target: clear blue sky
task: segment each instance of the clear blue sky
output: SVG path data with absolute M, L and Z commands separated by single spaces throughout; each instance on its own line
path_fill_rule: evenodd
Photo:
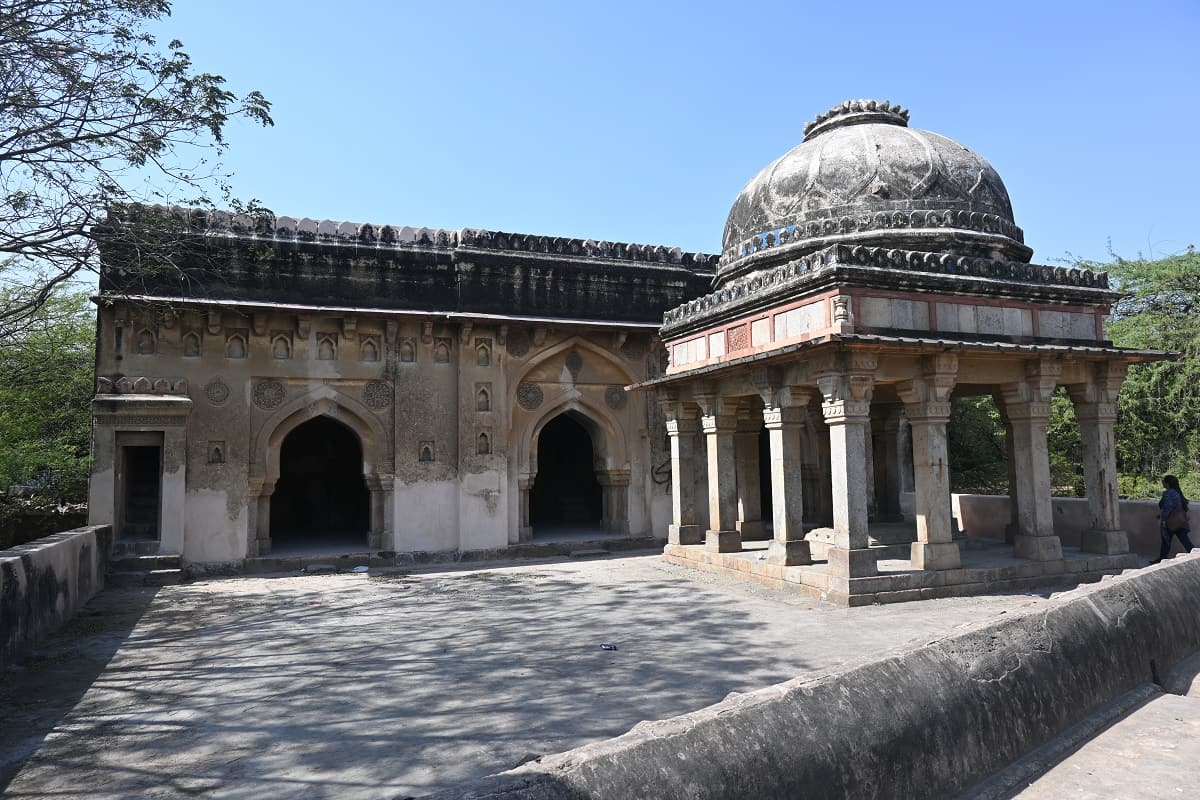
M 1125 2 L 845 3 L 555 1 L 551 2 L 275 2 L 271 0 L 177 0 L 173 16 L 157 28 L 164 38 L 180 38 L 200 69 L 224 74 L 235 91 L 260 90 L 273 102 L 274 129 L 234 125 L 227 162 L 237 195 L 258 198 L 278 214 L 428 227 L 478 227 L 540 234 L 655 243 L 717 253 L 728 206 L 754 172 L 801 141 L 804 123 L 841 100 L 863 97 L 893 100 L 912 110 L 911 126 L 950 135 L 991 162 L 1006 182 L 1017 217 L 1040 263 L 1075 255 L 1105 260 L 1108 240 L 1119 255 L 1168 254 L 1200 241 L 1200 4 L 1195 0 Z

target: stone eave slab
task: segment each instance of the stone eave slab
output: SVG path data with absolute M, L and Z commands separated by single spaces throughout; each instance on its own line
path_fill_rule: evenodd
M 657 378 L 626 386 L 626 391 L 650 390 L 701 378 L 705 379 L 746 366 L 769 363 L 785 359 L 798 353 L 836 344 L 863 345 L 876 350 L 893 350 L 914 349 L 932 352 L 952 351 L 1017 355 L 1073 356 L 1094 359 L 1118 359 L 1128 363 L 1135 363 L 1177 359 L 1181 354 L 1169 351 L 1132 349 L 1112 346 L 1072 345 L 1049 343 L 1022 344 L 1003 342 L 925 337 L 891 336 L 878 334 L 831 334 L 821 337 Z
M 1042 302 L 1052 304 L 1107 306 L 1119 298 L 1120 293 L 1109 288 L 1106 273 L 1057 267 L 873 247 L 837 245 L 799 259 L 795 259 L 737 279 L 708 294 L 666 311 L 661 332 L 664 340 L 684 336 L 734 318 L 797 300 L 835 285 L 946 296 L 972 296 Z
M 654 322 L 619 320 L 592 320 L 575 318 L 516 315 L 353 306 L 283 303 L 263 301 L 155 295 L 129 295 L 117 293 L 105 293 L 91 298 L 97 305 L 109 302 L 131 302 L 206 309 L 216 308 L 234 311 L 274 311 L 310 314 L 363 314 L 390 317 L 416 318 L 452 322 L 462 322 L 535 324 L 592 328 L 634 328 L 644 330 L 657 330 L 660 323 Z
M 117 414 L 142 414 L 151 413 L 161 415 L 177 415 L 184 416 L 190 413 L 193 403 L 189 396 L 182 395 L 148 394 L 142 393 L 130 394 L 104 394 L 95 396 L 92 401 L 92 413 Z

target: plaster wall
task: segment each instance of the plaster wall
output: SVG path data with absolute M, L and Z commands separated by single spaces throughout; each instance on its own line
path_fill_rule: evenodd
M 112 540 L 112 529 L 108 526 L 92 526 L 52 535 L 0 552 L 0 670 L 66 621 L 97 592 L 103 588 Z
M 364 478 L 383 506 L 381 548 L 448 551 L 499 548 L 517 540 L 521 496 L 515 484 L 519 475 L 536 473 L 537 432 L 558 413 L 578 414 L 592 435 L 597 469 L 622 482 L 621 526 L 634 536 L 655 530 L 655 506 L 670 505 L 666 487 L 648 481 L 659 446 L 647 432 L 657 412 L 651 397 L 625 394 L 622 387 L 662 371 L 661 347 L 647 329 L 601 330 L 586 323 L 546 325 L 446 320 L 428 315 L 299 312 L 268 307 L 240 312 L 217 308 L 172 308 L 116 303 L 100 309 L 97 413 L 107 421 L 97 428 L 90 520 L 110 524 L 119 516 L 121 436 L 159 432 L 164 436 L 160 553 L 181 553 L 187 563 L 226 564 L 264 553 L 269 544 L 269 499 L 280 476 L 280 449 L 289 432 L 315 416 L 328 416 L 348 426 L 362 445 Z M 166 412 L 174 414 L 171 428 L 160 425 Z

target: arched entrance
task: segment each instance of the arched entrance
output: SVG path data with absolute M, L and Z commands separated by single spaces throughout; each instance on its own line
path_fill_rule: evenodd
M 597 478 L 595 453 L 591 435 L 573 412 L 564 412 L 547 423 L 539 433 L 537 444 L 537 473 L 532 487 L 530 515 L 534 538 L 584 531 L 598 533 L 603 531 L 603 490 Z
M 295 427 L 281 443 L 279 458 L 279 477 L 270 500 L 270 531 L 273 552 L 295 548 L 330 547 L 340 549 L 367 548 L 370 525 L 370 496 L 363 474 L 363 456 L 361 442 L 350 428 L 326 416 L 318 416 Z

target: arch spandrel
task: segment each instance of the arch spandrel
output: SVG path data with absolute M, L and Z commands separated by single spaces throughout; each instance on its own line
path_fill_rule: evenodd
M 279 455 L 282 442 L 290 432 L 303 423 L 320 416 L 327 416 L 347 426 L 357 435 L 362 446 L 365 474 L 394 472 L 394 455 L 391 441 L 386 429 L 377 417 L 357 400 L 328 387 L 323 387 L 286 403 L 274 412 L 262 423 L 253 439 L 250 469 L 251 477 L 274 484 L 280 473 Z
M 562 397 L 538 410 L 536 416 L 532 415 L 518 430 L 514 430 L 513 440 L 518 443 L 517 462 L 519 475 L 530 475 L 536 473 L 537 453 L 537 441 L 542 429 L 553 419 L 563 413 L 573 412 L 576 418 L 591 435 L 597 469 L 610 470 L 628 470 L 630 461 L 625 428 L 612 413 L 576 392 Z
M 582 337 L 574 336 L 545 349 L 533 356 L 518 377 L 510 384 L 515 397 L 515 389 L 521 382 L 588 384 L 596 385 L 609 384 L 629 385 L 637 380 L 620 358 L 602 347 Z M 568 357 L 573 348 L 581 356 L 582 364 L 577 373 L 573 374 L 567 363 Z

